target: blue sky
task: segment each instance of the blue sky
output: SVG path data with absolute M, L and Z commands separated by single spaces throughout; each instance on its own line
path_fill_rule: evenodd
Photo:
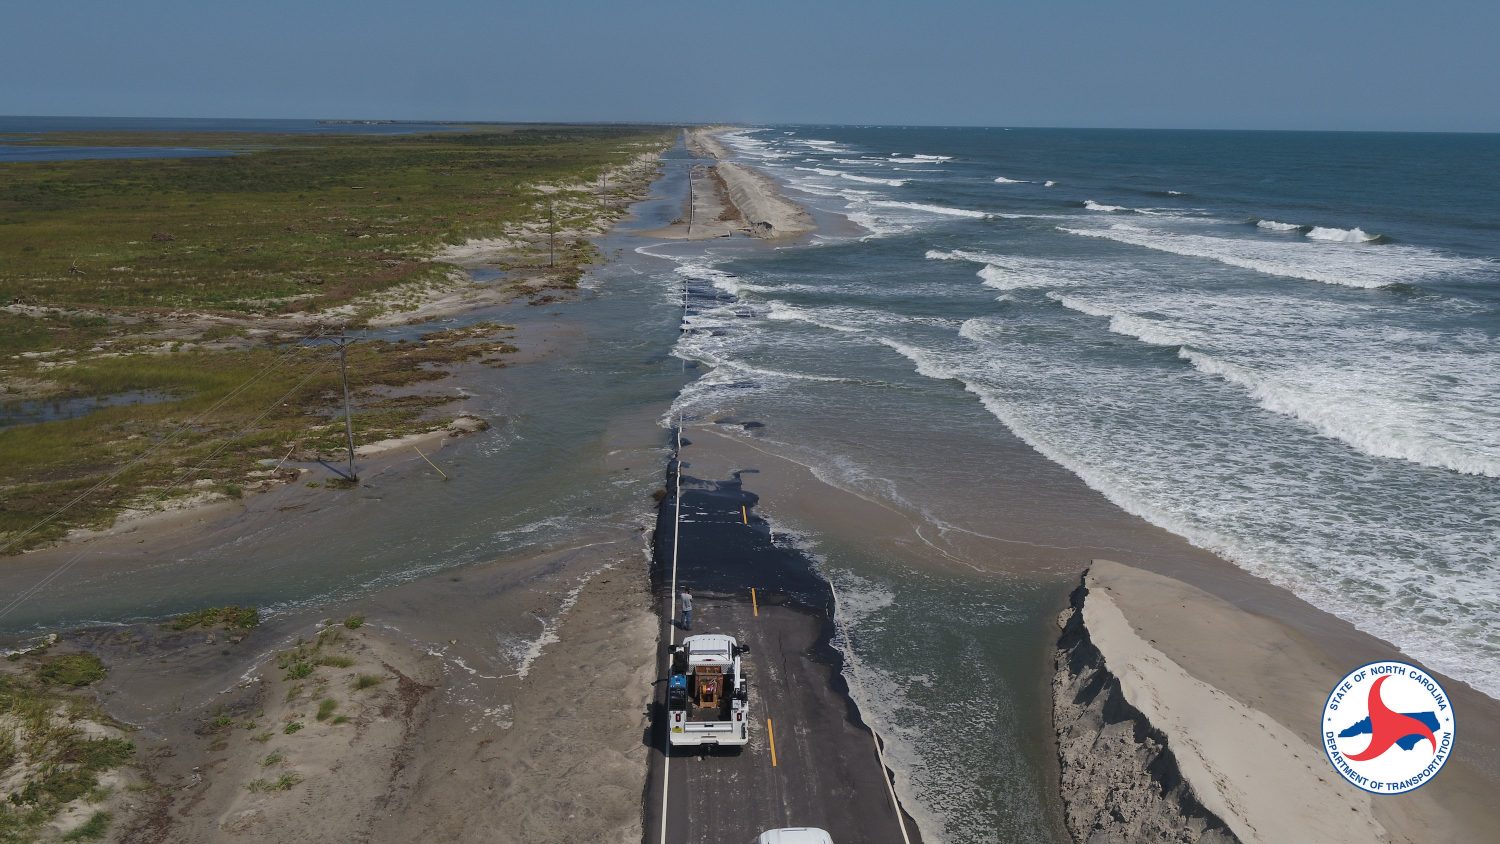
M 705 121 L 983 125 L 1500 131 L 1500 64 L 1493 39 L 1500 30 L 1500 2 L 1139 0 L 1039 0 L 1028 4 L 956 0 L 836 2 L 604 2 L 588 0 L 519 3 L 502 0 L 324 0 L 229 2 L 214 0 L 37 0 L 8 3 L 0 22 L 0 114 L 536 120 Z

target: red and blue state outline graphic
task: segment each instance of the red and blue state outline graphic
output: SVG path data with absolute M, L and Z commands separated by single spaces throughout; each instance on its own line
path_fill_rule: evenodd
M 1417 666 L 1393 660 L 1384 660 L 1359 666 L 1338 682 L 1325 702 L 1321 732 L 1325 751 L 1338 774 L 1353 785 L 1373 794 L 1401 794 L 1414 790 L 1434 778 L 1451 754 L 1456 733 L 1452 702 L 1434 676 Z

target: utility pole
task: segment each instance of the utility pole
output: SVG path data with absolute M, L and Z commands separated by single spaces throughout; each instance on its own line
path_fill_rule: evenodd
M 689 209 L 687 235 L 690 239 L 692 232 L 692 227 L 694 219 L 694 209 L 695 203 L 693 189 L 693 166 L 690 162 L 688 169 L 689 182 L 688 186 L 689 192 Z
M 556 231 L 555 220 L 555 201 L 549 200 L 549 267 L 555 266 L 555 235 Z
M 346 432 L 348 451 L 349 474 L 351 481 L 358 483 L 355 462 L 355 450 L 352 432 L 351 397 L 347 373 L 346 347 L 355 339 L 340 334 L 340 336 L 328 338 L 337 345 L 339 354 L 340 370 L 344 396 Z

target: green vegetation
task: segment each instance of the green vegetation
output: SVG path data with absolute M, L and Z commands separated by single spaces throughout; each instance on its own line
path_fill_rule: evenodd
M 260 623 L 258 608 L 229 605 L 228 606 L 208 608 L 178 616 L 167 624 L 171 629 L 181 631 L 197 627 L 237 629 L 245 630 L 254 628 Z
M 364 690 L 379 684 L 383 682 L 384 677 L 378 675 L 360 674 L 356 679 L 353 687 L 357 690 Z
M 285 757 L 279 752 L 273 752 L 264 757 L 261 763 L 263 767 L 270 767 L 280 763 Z
M 316 715 L 316 720 L 320 721 L 326 721 L 331 717 L 338 706 L 338 702 L 332 698 L 326 698 L 320 702 Z
M 559 229 L 587 226 L 604 212 L 588 189 L 600 172 L 670 138 L 669 131 L 623 127 L 490 127 L 480 131 L 417 136 L 115 135 L 47 136 L 28 143 L 220 146 L 243 152 L 226 158 L 19 162 L 0 165 L 0 400 L 149 392 L 152 402 L 103 408 L 77 418 L 0 429 L 0 549 L 11 554 L 56 540 L 75 527 L 105 527 L 119 512 L 198 492 L 237 498 L 273 481 L 256 462 L 274 465 L 290 453 L 305 461 L 342 447 L 337 368 L 330 348 L 288 345 L 318 322 L 356 325 L 386 309 L 414 306 L 422 288 L 445 289 L 452 267 L 426 260 L 440 245 L 544 226 L 554 205 Z M 415 343 L 358 342 L 349 351 L 349 372 L 357 390 L 356 439 L 362 444 L 427 428 L 451 395 L 394 395 L 387 389 L 436 380 L 455 362 L 493 362 L 513 348 L 495 336 L 504 329 L 482 326 L 455 332 L 436 332 Z M 564 236 L 549 284 L 566 286 L 595 255 L 587 241 Z M 546 243 L 511 255 L 512 285 L 542 271 Z M 66 514 L 25 535 L 45 517 L 87 492 Z M 310 320 L 307 315 L 346 305 L 347 311 Z M 543 191 L 541 184 L 570 184 L 568 189 Z
M 92 396 L 146 390 L 182 398 L 153 404 L 107 407 L 78 418 L 0 429 L 0 541 L 19 534 L 135 458 L 146 456 L 59 518 L 26 537 L 14 551 L 60 537 L 72 526 L 105 524 L 112 515 L 133 502 L 159 500 L 193 492 L 224 492 L 241 481 L 258 460 L 279 461 L 291 447 L 310 454 L 332 453 L 344 447 L 344 426 L 336 409 L 342 398 L 336 358 L 326 346 L 288 349 L 257 348 L 239 351 L 190 351 L 171 355 L 135 354 L 97 359 L 47 373 L 51 380 Z M 422 343 L 357 342 L 348 350 L 349 368 L 354 383 L 401 387 L 442 379 L 446 365 L 514 350 L 507 343 L 474 341 L 467 328 L 462 332 L 435 332 Z M 354 421 L 357 445 L 405 434 L 433 409 L 453 401 L 452 394 L 387 397 L 372 389 L 361 389 Z M 504 331 L 500 325 L 481 330 Z
M 36 677 L 46 684 L 80 687 L 89 685 L 102 679 L 105 675 L 104 665 L 98 657 L 88 653 L 63 654 L 44 661 L 36 670 Z
M 282 732 L 287 735 L 291 735 L 294 734 L 302 729 L 304 725 L 300 722 L 295 721 L 287 723 Z
M 112 817 L 109 812 L 100 811 L 94 813 L 86 822 L 68 833 L 63 837 L 63 841 L 89 841 L 102 839 L 108 830 Z
M 350 630 L 357 629 L 363 625 L 365 618 L 362 614 L 352 614 L 343 621 L 343 625 Z
M 188 146 L 225 146 L 246 152 L 232 157 L 9 163 L 0 186 L 0 253 L 8 257 L 0 298 L 44 305 L 118 309 L 186 309 L 244 313 L 274 313 L 325 308 L 392 285 L 440 278 L 444 269 L 420 259 L 441 244 L 497 235 L 505 225 L 546 218 L 549 197 L 532 186 L 549 182 L 594 183 L 602 169 L 625 162 L 641 143 L 659 143 L 669 136 L 661 130 L 576 127 L 403 136 L 347 136 L 189 135 L 177 139 Z M 116 135 L 118 143 L 156 146 L 169 140 L 159 134 Z M 586 224 L 589 218 L 574 211 L 556 221 L 561 228 Z M 80 135 L 83 144 L 110 140 Z
M 253 792 L 258 793 L 285 791 L 302 782 L 302 777 L 294 773 L 285 773 L 272 782 L 262 779 L 256 779 L 246 785 L 247 789 Z
M 0 674 L 0 719 L 8 728 L 0 732 L 0 781 L 12 780 L 12 787 L 0 802 L 0 843 L 30 841 L 66 805 L 82 798 L 100 800 L 106 795 L 98 787 L 99 774 L 130 762 L 135 750 L 133 743 L 116 737 L 95 737 L 79 722 L 86 721 L 109 725 L 114 724 L 88 699 L 71 691 L 104 676 L 103 665 L 90 655 L 72 654 L 49 658 L 31 656 L 9 664 Z M 90 817 L 68 840 L 84 840 L 100 837 L 110 824 L 107 812 Z M 25 774 L 12 778 L 18 765 Z
M 319 657 L 316 661 L 316 665 L 341 668 L 346 668 L 351 666 L 355 663 L 354 659 L 346 656 L 336 655 L 327 655 Z

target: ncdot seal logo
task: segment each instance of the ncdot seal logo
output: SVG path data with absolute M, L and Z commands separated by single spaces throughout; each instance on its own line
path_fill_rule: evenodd
M 1366 664 L 1349 673 L 1336 685 L 1325 704 L 1321 725 L 1326 753 L 1336 770 L 1349 782 L 1374 794 L 1399 794 L 1413 790 L 1431 780 L 1445 764 L 1453 749 L 1455 723 L 1451 704 L 1439 683 L 1423 670 L 1403 662 L 1385 661 Z

